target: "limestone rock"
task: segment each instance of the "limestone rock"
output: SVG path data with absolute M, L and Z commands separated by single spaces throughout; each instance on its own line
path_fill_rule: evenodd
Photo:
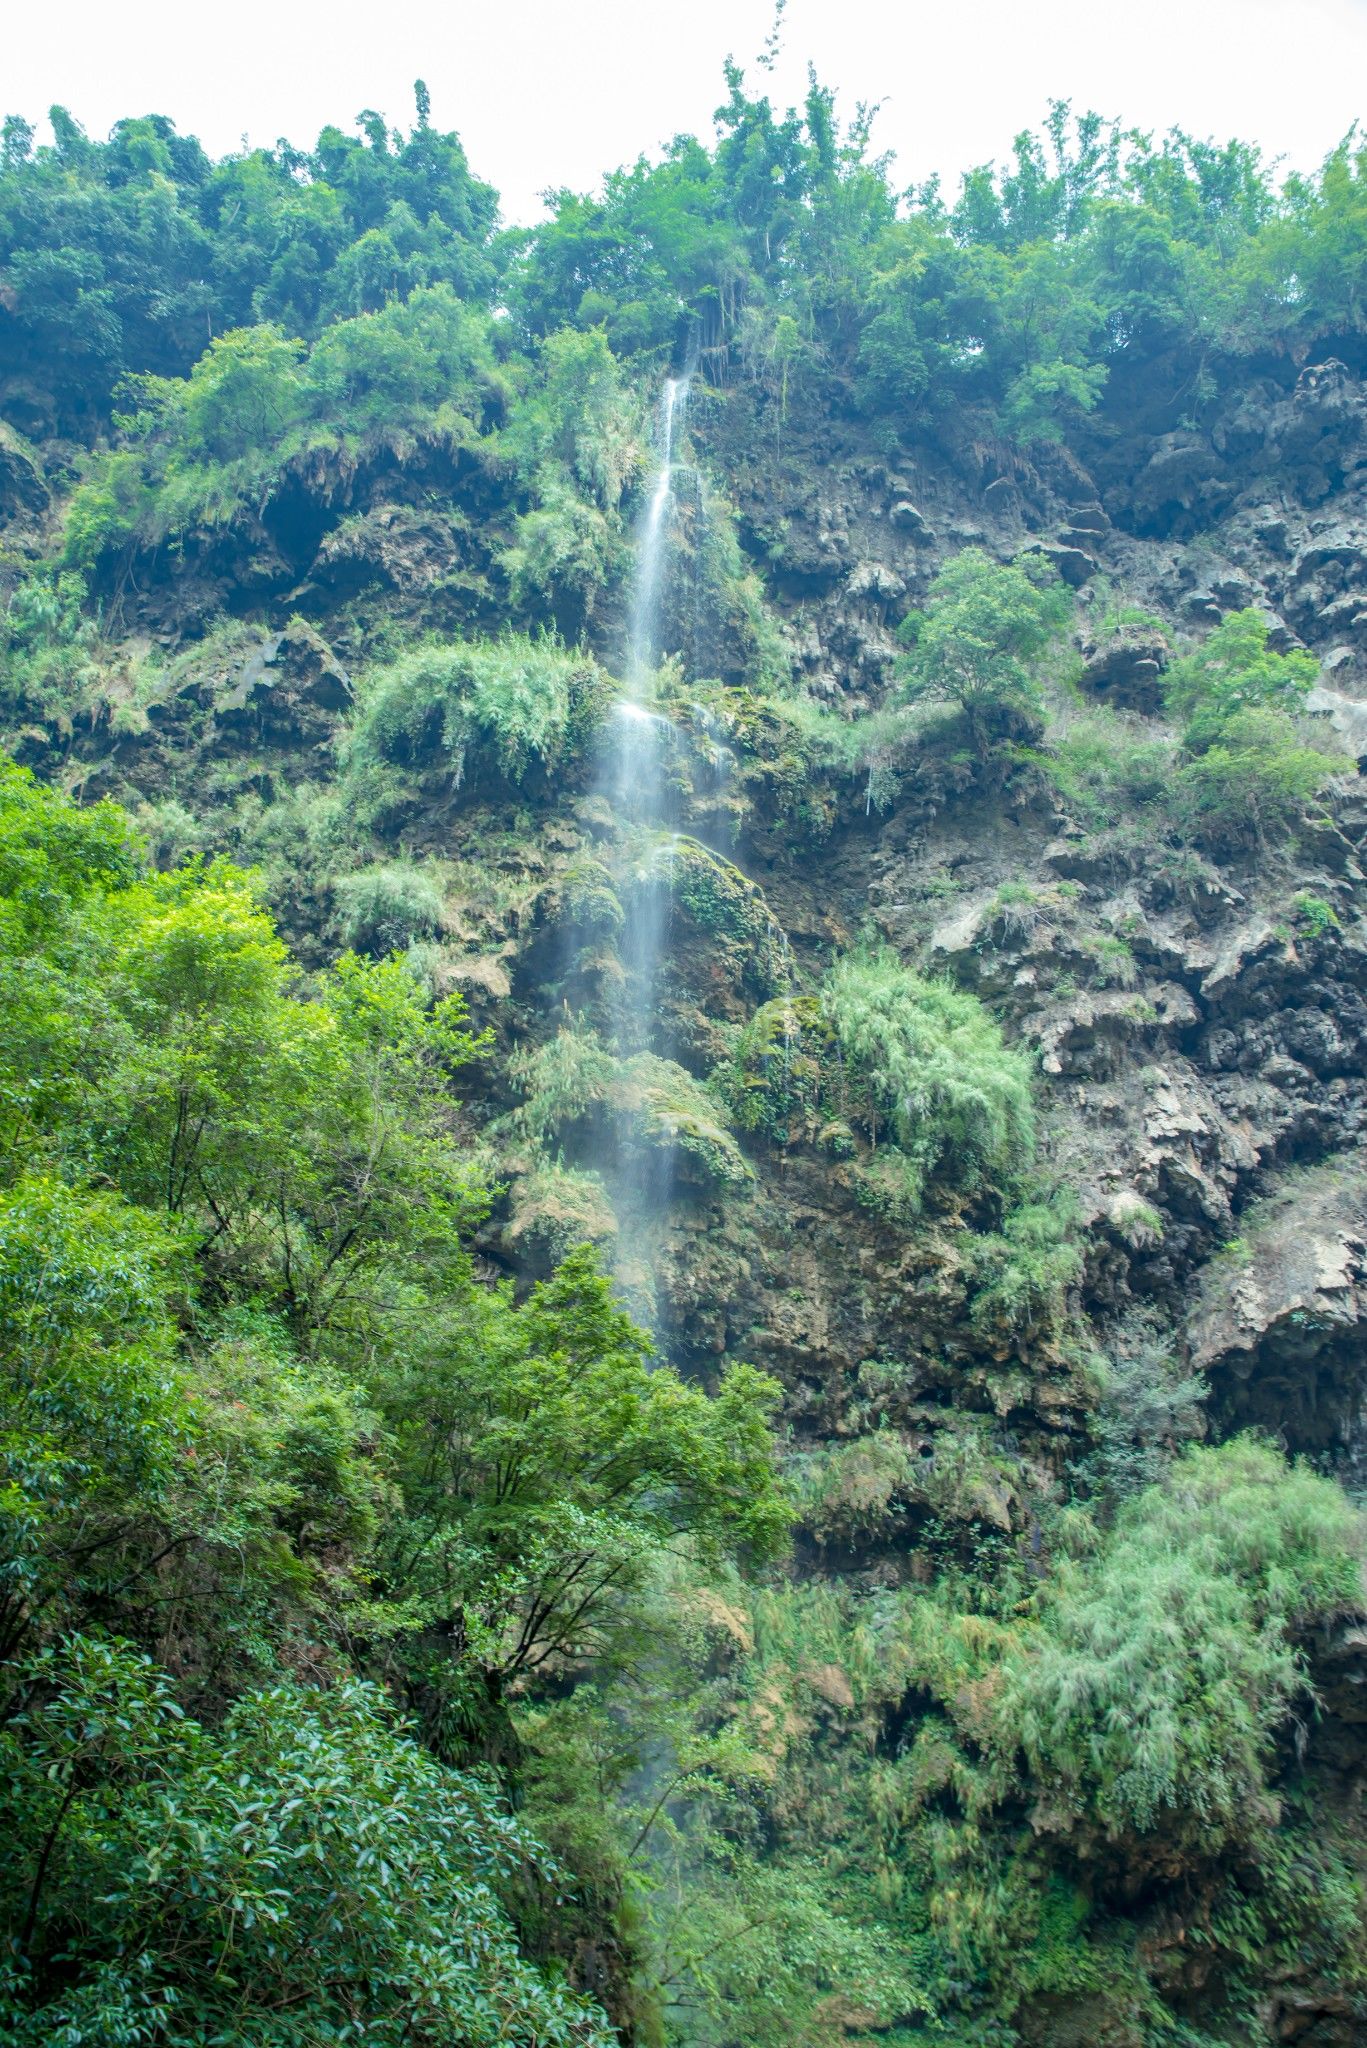
M 1367 1378 L 1367 1160 L 1360 1154 L 1287 1176 L 1276 1193 L 1249 1213 L 1234 1249 L 1208 1263 L 1187 1331 L 1193 1364 L 1210 1377 L 1217 1401 L 1233 1421 L 1277 1429 L 1294 1450 L 1360 1463 L 1365 1451 L 1360 1419 Z
M 353 700 L 350 678 L 319 634 L 303 620 L 295 620 L 281 633 L 265 640 L 243 665 L 232 685 L 218 696 L 215 706 L 217 726 L 227 735 L 244 738 L 256 733 L 276 744 L 326 742 Z
M 1099 638 L 1084 639 L 1081 649 L 1085 665 L 1081 681 L 1083 687 L 1110 702 L 1148 714 L 1158 711 L 1161 703 L 1160 679 L 1171 658 L 1171 648 L 1164 634 L 1140 625 L 1130 625 Z
M 1053 566 L 1064 581 L 1073 588 L 1080 588 L 1098 571 L 1098 564 L 1095 557 L 1078 546 L 1059 542 L 1036 541 L 1029 546 L 1027 552 L 1040 554 Z
M 933 528 L 919 508 L 908 499 L 902 499 L 893 504 L 889 516 L 892 524 L 900 530 L 906 532 L 916 546 L 930 546 L 934 544 L 936 536 Z

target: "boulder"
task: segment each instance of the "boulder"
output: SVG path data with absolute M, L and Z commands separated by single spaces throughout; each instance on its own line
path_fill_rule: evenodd
M 1211 1381 L 1213 1401 L 1229 1426 L 1261 1426 L 1278 1432 L 1292 1451 L 1359 1465 L 1365 1450 L 1360 1416 L 1367 1387 L 1367 1158 L 1353 1154 L 1287 1176 L 1276 1193 L 1245 1214 L 1238 1239 L 1206 1265 L 1187 1333 L 1192 1363 Z
M 1098 638 L 1089 638 L 1082 641 L 1081 651 L 1085 665 L 1081 679 L 1083 687 L 1108 701 L 1150 715 L 1161 708 L 1160 678 L 1170 662 L 1171 649 L 1165 635 L 1153 628 L 1132 624 Z
M 909 535 L 916 546 L 927 546 L 934 544 L 936 537 L 934 530 L 918 507 L 908 499 L 902 499 L 893 504 L 889 516 L 893 525 Z
M 1026 552 L 1040 554 L 1054 567 L 1065 582 L 1073 588 L 1080 588 L 1098 571 L 1098 564 L 1095 557 L 1080 547 L 1062 542 L 1034 541 Z

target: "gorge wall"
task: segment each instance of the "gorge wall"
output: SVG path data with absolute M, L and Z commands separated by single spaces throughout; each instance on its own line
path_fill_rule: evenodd
M 834 314 L 780 345 L 717 291 L 673 293 L 667 337 L 628 346 L 631 311 L 601 285 L 574 330 L 508 333 L 447 346 L 422 418 L 383 418 L 384 370 L 349 367 L 317 431 L 265 414 L 260 448 L 194 450 L 165 389 L 120 429 L 76 421 L 27 360 L 0 387 L 0 507 L 9 591 L 45 590 L 54 620 L 10 641 L 6 743 L 45 782 L 127 807 L 161 869 L 220 852 L 251 865 L 303 969 L 400 954 L 430 1004 L 461 995 L 481 1040 L 452 1104 L 462 1154 L 494 1192 L 470 1239 L 480 1277 L 526 1290 L 587 1241 L 665 1360 L 709 1391 L 738 1362 L 774 1376 L 781 1461 L 796 1505 L 793 1555 L 770 1578 L 720 1575 L 687 1591 L 689 1710 L 657 1719 L 613 1791 L 671 1831 L 603 1846 L 555 1776 L 577 1685 L 597 1705 L 592 1667 L 570 1659 L 511 1694 L 521 1797 L 570 1870 L 576 1901 L 553 1929 L 524 1911 L 524 1938 L 640 2041 L 1285 2042 L 1340 2048 L 1363 2038 L 1367 1626 L 1356 1596 L 1305 1607 L 1258 1519 L 1279 1488 L 1332 1482 L 1355 1502 L 1367 1475 L 1367 802 L 1367 386 L 1360 328 L 1109 352 L 1101 395 L 1028 432 L 984 396 L 920 406 L 874 388 Z M 916 695 L 927 628 L 966 561 L 988 592 L 1045 593 L 1056 625 L 993 696 Z M 1115 1700 L 1175 1632 L 1199 1660 L 1228 1631 L 1292 1659 L 1241 1678 L 1243 1707 L 1202 1746 L 1200 1672 L 1132 1727 Z M 1222 631 L 1246 650 L 1242 709 L 1286 722 L 1198 741 L 1174 685 Z M 644 1893 L 699 1917 L 682 2015 L 642 1921 Z M 1255 1794 L 1221 1758 L 1266 1706 Z M 1310 691 L 1269 712 L 1289 656 L 1314 658 Z M 632 1725 L 631 1683 L 601 1675 L 607 1727 Z M 750 1953 L 749 1929 L 775 1923 L 789 1945 Z

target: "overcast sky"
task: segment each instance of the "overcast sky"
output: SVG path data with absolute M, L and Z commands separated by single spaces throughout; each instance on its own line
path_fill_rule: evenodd
M 328 120 L 345 125 L 365 106 L 407 126 L 415 77 L 427 79 L 436 123 L 460 131 L 475 170 L 500 188 L 508 220 L 535 219 L 539 194 L 553 184 L 592 188 L 604 170 L 652 151 L 680 131 L 709 133 L 727 52 L 750 69 L 773 19 L 770 0 L 268 0 L 10 0 L 0 46 L 0 109 L 38 121 L 56 100 L 101 137 L 120 116 L 164 112 L 217 153 L 282 137 L 308 144 Z M 1298 168 L 1312 168 L 1367 107 L 1367 0 L 932 0 L 789 0 L 771 94 L 781 105 L 801 98 L 809 58 L 849 109 L 858 99 L 883 103 L 874 136 L 896 154 L 900 182 L 919 182 L 937 170 L 951 187 L 962 168 L 1006 153 L 1017 129 L 1038 122 L 1051 95 L 1160 132 L 1173 124 L 1222 140 L 1235 133 Z

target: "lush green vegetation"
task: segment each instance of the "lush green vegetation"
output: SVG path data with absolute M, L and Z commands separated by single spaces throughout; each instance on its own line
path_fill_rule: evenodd
M 1009 541 L 949 547 L 897 498 L 926 451 L 953 446 L 974 491 L 1040 482 L 1075 513 L 1136 416 L 1187 433 L 1246 359 L 1286 390 L 1306 357 L 1363 361 L 1367 154 L 1355 138 L 1280 187 L 1252 148 L 1130 134 L 1064 107 L 949 197 L 896 191 L 865 111 L 844 128 L 824 87 L 783 113 L 730 66 L 714 139 L 684 138 L 512 233 L 417 87 L 417 124 L 210 160 L 159 115 L 92 142 L 58 109 L 50 146 L 8 121 L 0 175 L 0 731 L 43 779 L 0 768 L 0 1764 L 0 2033 L 16 2042 L 209 2043 L 824 2048 L 829 2041 L 995 2048 L 1084 2036 L 1114 2048 L 1222 2048 L 1270 2041 L 1268 1986 L 1328 1984 L 1354 2026 L 1367 2013 L 1361 1844 L 1313 1747 L 1315 1658 L 1362 1602 L 1363 1523 L 1337 1485 L 1255 1437 L 1207 1442 L 1206 1388 L 1162 1325 L 1215 1224 L 1130 1189 L 1084 1219 L 1033 1048 L 1083 985 L 1075 1094 L 1118 1116 L 1107 1058 L 1155 1020 L 1138 894 L 1094 917 L 1079 882 L 1019 878 L 1006 832 L 960 942 L 930 934 L 961 882 L 907 852 L 947 812 L 965 855 L 1007 812 L 1089 871 L 1157 874 L 1178 909 L 1250 900 L 1274 872 L 1279 942 L 1317 958 L 1346 940 L 1348 867 L 1297 891 L 1286 870 L 1348 766 L 1305 710 L 1317 662 L 1275 650 L 1254 608 L 1188 636 Z M 652 678 L 660 802 L 642 823 L 604 772 L 659 375 L 696 364 L 675 489 L 665 658 Z M 816 423 L 902 528 L 906 572 L 789 546 L 787 495 L 827 462 Z M 1082 702 L 1074 646 L 1135 632 L 1163 642 L 1141 709 Z M 634 920 L 666 933 L 648 1007 L 623 1034 Z M 850 1235 L 848 1294 L 805 1291 L 833 1217 Z M 672 1285 L 676 1371 L 622 1305 L 653 1309 Z M 850 863 L 893 813 L 875 886 Z M 637 1198 L 669 1181 L 667 1244 Z M 784 1388 L 744 1360 L 785 1358 Z
M 340 346 L 336 375 L 365 377 L 372 350 L 381 391 L 420 319 L 392 311 L 403 303 L 488 305 L 501 294 L 526 340 L 552 336 L 562 362 L 577 332 L 603 331 L 617 357 L 669 350 L 683 318 L 702 319 L 709 347 L 739 352 L 783 407 L 837 364 L 856 374 L 865 402 L 897 419 L 982 401 L 1012 439 L 1056 435 L 1107 400 L 1117 379 L 1153 369 L 1176 387 L 1196 366 L 1260 340 L 1290 350 L 1363 329 L 1364 157 L 1352 137 L 1330 155 L 1321 174 L 1277 183 L 1250 146 L 1138 135 L 1056 104 L 1041 135 L 1022 133 L 1006 166 L 972 170 L 954 201 L 927 187 L 899 209 L 886 162 L 873 153 L 868 115 L 841 129 L 831 93 L 814 82 L 801 111 L 779 113 L 731 68 L 714 146 L 681 137 L 660 161 L 613 173 L 597 196 L 559 193 L 548 226 L 499 236 L 495 195 L 471 176 L 457 138 L 432 128 L 420 86 L 417 125 L 405 136 L 367 112 L 358 138 L 328 127 L 310 152 L 283 145 L 214 163 L 161 116 L 121 122 L 107 142 L 93 142 L 59 109 L 50 146 L 16 118 L 6 124 L 0 184 L 0 251 L 11 404 L 28 424 L 86 425 L 106 413 L 120 377 L 185 377 L 210 338 L 221 344 L 210 356 L 288 387 L 297 350 L 335 323 L 383 317 Z
M 477 1282 L 466 1244 L 487 1200 L 461 1159 L 448 1076 L 477 1051 L 456 998 L 431 1008 L 402 964 L 347 957 L 305 990 L 244 875 L 221 861 L 151 874 L 124 817 L 110 805 L 81 813 L 8 768 L 0 795 L 4 1188 L 0 1195 L 0 1320 L 4 1397 L 1 1547 L 7 1809 L 5 2013 L 12 2038 L 210 2039 L 248 2013 L 280 2043 L 343 2039 L 360 2020 L 380 2039 L 594 2040 L 604 2023 L 519 1952 L 510 1880 L 554 1886 L 549 1864 L 472 1768 L 512 1753 L 508 1692 L 588 1661 L 607 1671 L 644 1627 L 640 1606 L 673 1556 L 703 1573 L 735 1554 L 771 1555 L 785 1531 L 765 1420 L 773 1389 L 745 1367 L 727 1373 L 715 1400 L 659 1367 L 582 1251 L 523 1303 Z
M 1073 607 L 1059 578 L 1038 555 L 1003 568 L 977 548 L 966 548 L 936 577 L 925 612 L 909 611 L 899 633 L 909 650 L 901 665 L 901 681 L 909 702 L 946 702 L 965 715 L 976 746 L 985 752 L 995 730 L 1037 729 L 1044 708 L 1038 678 L 1041 657 L 1070 621 Z

